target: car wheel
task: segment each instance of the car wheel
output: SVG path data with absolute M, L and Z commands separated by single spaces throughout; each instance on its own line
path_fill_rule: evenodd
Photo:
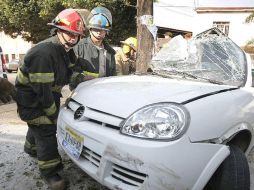
M 8 73 L 12 73 L 12 70 L 7 70 Z
M 230 154 L 219 167 L 214 174 L 210 180 L 205 188 L 205 190 L 249 190 L 250 188 L 250 175 L 248 163 L 246 156 L 240 148 L 234 146 L 230 146 Z

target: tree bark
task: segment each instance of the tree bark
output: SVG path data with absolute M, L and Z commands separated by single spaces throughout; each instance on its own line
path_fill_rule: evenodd
M 137 54 L 136 69 L 137 73 L 141 74 L 146 73 L 150 63 L 152 57 L 153 45 L 153 37 L 152 35 L 145 25 L 141 25 L 140 17 L 144 15 L 153 15 L 153 0 L 137 0 L 137 33 L 138 47 Z

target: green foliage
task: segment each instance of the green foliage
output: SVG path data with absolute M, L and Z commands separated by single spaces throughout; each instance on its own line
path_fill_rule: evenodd
M 246 23 L 249 23 L 253 21 L 254 19 L 254 12 L 250 14 L 245 20 Z
M 17 37 L 15 36 L 20 35 L 26 40 L 36 43 L 41 40 L 48 36 L 49 32 L 48 33 L 49 27 L 46 26 L 49 21 L 49 18 L 52 19 L 52 14 L 64 7 L 59 3 L 54 3 L 52 7 L 49 9 L 49 7 L 45 6 L 46 1 L 28 0 L 0 0 L 0 9 L 2 10 L 0 14 L 0 30 L 13 37 Z M 51 10 L 55 11 L 51 13 L 50 10 Z M 48 12 L 46 11 L 44 10 L 48 10 Z
M 0 31 L 3 31 L 13 37 L 20 35 L 26 40 L 36 43 L 48 37 L 50 28 L 47 24 L 62 10 L 65 8 L 70 8 L 91 9 L 97 6 L 104 6 L 110 10 L 112 14 L 113 18 L 113 27 L 109 34 L 108 39 L 109 43 L 118 45 L 120 40 L 123 40 L 130 36 L 136 36 L 136 0 L 0 0 Z
M 253 47 L 254 43 L 254 39 L 249 40 L 246 44 L 247 45 L 252 45 Z
M 113 19 L 112 30 L 109 34 L 109 41 L 111 44 L 120 45 L 120 41 L 124 41 L 126 39 L 131 36 L 136 36 L 136 7 L 124 4 L 119 1 L 111 1 L 111 6 L 109 2 L 109 4 L 104 4 L 105 7 L 108 7 L 112 14 Z

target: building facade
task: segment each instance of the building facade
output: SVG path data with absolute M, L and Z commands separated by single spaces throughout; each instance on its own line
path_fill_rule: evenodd
M 31 42 L 27 42 L 22 39 L 20 35 L 16 38 L 14 38 L 14 39 L 7 35 L 3 32 L 0 32 L 0 46 L 2 47 L 3 51 L 4 57 L 7 63 L 13 59 L 22 59 L 28 50 L 32 47 L 32 43 Z
M 217 27 L 221 30 L 227 35 L 236 43 L 241 47 L 246 45 L 250 41 L 254 39 L 254 23 L 246 23 L 245 20 L 250 14 L 254 12 L 254 1 L 247 0 L 237 1 L 237 2 L 232 0 L 222 1 L 212 1 L 204 0 L 200 1 L 190 0 L 179 1 L 165 0 L 161 0 L 157 3 L 154 3 L 154 20 L 155 24 L 159 29 L 159 33 L 166 31 L 171 31 L 177 34 L 187 31 L 193 32 L 194 35 L 213 27 Z
M 245 20 L 253 11 L 254 13 L 254 7 L 250 8 L 251 7 L 223 7 L 219 8 L 209 7 L 204 7 L 202 8 L 198 8 L 196 9 L 197 15 L 196 19 L 199 24 L 200 22 L 200 26 L 195 28 L 197 33 L 200 29 L 205 29 L 209 27 L 217 27 L 233 40 L 234 42 L 240 46 L 244 46 L 250 41 L 254 39 L 254 23 L 246 23 Z

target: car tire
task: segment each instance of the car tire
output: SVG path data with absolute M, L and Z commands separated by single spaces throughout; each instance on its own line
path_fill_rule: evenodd
M 12 70 L 7 70 L 8 73 L 12 73 Z
M 250 176 L 249 167 L 247 159 L 245 155 L 241 149 L 235 146 L 230 146 L 230 154 L 223 162 L 216 171 L 204 189 L 207 190 L 250 190 Z

